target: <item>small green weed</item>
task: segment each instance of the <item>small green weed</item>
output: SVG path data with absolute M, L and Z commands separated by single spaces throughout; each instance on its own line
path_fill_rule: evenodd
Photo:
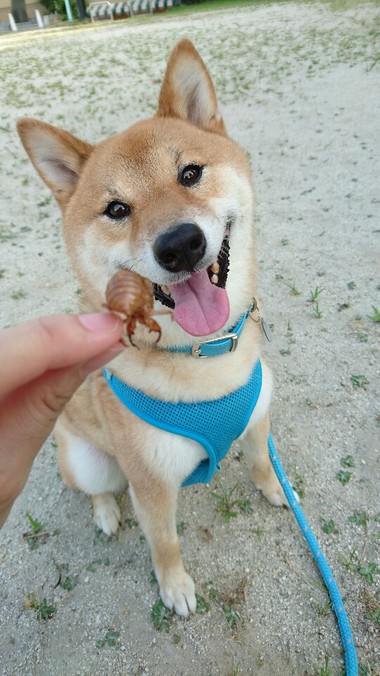
M 350 379 L 351 379 L 352 386 L 356 389 L 363 388 L 364 390 L 369 383 L 369 381 L 365 375 L 351 375 Z
M 292 282 L 288 282 L 282 279 L 280 280 L 289 288 L 290 294 L 290 295 L 295 296 L 299 296 L 300 294 L 300 293 L 296 287 L 294 281 Z
M 368 517 L 366 513 L 364 512 L 354 512 L 353 514 L 348 517 L 348 522 L 355 525 L 362 526 L 366 527 L 368 521 Z
M 350 290 L 354 290 L 356 287 L 357 286 L 355 282 L 353 281 L 349 281 L 351 282 L 347 283 L 347 288 Z
M 380 567 L 374 562 L 370 562 L 367 567 L 363 566 L 359 566 L 358 569 L 358 573 L 365 579 L 368 584 L 373 584 L 374 580 L 374 576 L 380 574 Z
M 332 518 L 328 520 L 328 521 L 322 518 L 321 520 L 322 522 L 322 531 L 327 534 L 334 534 L 338 533 L 335 523 Z
M 352 475 L 352 473 L 348 471 L 342 470 L 341 470 L 337 472 L 336 477 L 342 484 L 343 485 L 347 484 L 349 481 Z
M 358 334 L 358 341 L 362 343 L 367 343 L 368 341 L 368 334 L 363 333 L 359 333 L 361 334 Z
M 252 513 L 253 511 L 250 501 L 246 499 L 235 498 L 234 495 L 238 489 L 239 485 L 238 482 L 229 490 L 224 487 L 220 480 L 217 487 L 220 492 L 212 491 L 211 494 L 217 502 L 217 511 L 220 512 L 224 521 L 228 521 L 229 519 L 237 517 L 240 511 L 246 514 Z M 239 511 L 235 511 L 237 507 Z
M 120 632 L 116 631 L 112 629 L 109 629 L 103 638 L 96 641 L 96 647 L 100 649 L 107 645 L 110 647 L 114 647 L 119 648 L 120 646 Z
M 3 278 L 6 271 L 5 269 L 0 269 L 0 279 L 2 279 Z
M 207 613 L 210 609 L 210 605 L 207 600 L 203 597 L 197 594 L 196 595 L 196 599 L 197 603 L 196 608 L 196 613 L 199 614 L 203 614 Z
M 112 540 L 112 536 L 109 536 L 105 534 L 102 530 L 97 527 L 95 527 L 95 529 L 93 543 L 96 544 L 100 543 L 105 544 L 109 544 Z
M 368 316 L 368 317 L 371 321 L 375 323 L 379 323 L 380 321 L 380 311 L 377 307 L 373 306 L 372 305 L 373 314 Z
M 305 490 L 304 479 L 302 475 L 297 471 L 295 473 L 295 477 L 293 481 L 293 488 L 301 499 L 305 497 Z
M 223 612 L 227 622 L 227 623 L 231 629 L 235 628 L 238 623 L 241 622 L 241 617 L 237 610 L 231 605 L 227 603 L 226 603 L 224 604 L 223 605 Z
M 306 302 L 310 304 L 314 313 L 315 317 L 318 318 L 318 319 L 322 317 L 322 312 L 319 306 L 319 304 L 318 300 L 320 295 L 323 291 L 324 289 L 321 287 L 317 286 L 314 290 L 311 290 L 310 295 Z
M 17 300 L 22 299 L 26 297 L 26 292 L 21 289 L 12 292 L 10 297 L 14 300 Z
M 31 530 L 24 533 L 23 537 L 26 541 L 29 547 L 33 550 L 37 548 L 40 544 L 45 544 L 50 536 L 49 532 L 46 531 L 44 525 L 37 520 L 32 517 L 27 511 L 26 516 L 31 526 Z
M 368 611 L 365 615 L 365 618 L 370 621 L 379 626 L 380 626 L 380 607 L 373 610 Z
M 325 656 L 324 663 L 322 667 L 318 669 L 318 673 L 317 671 L 318 676 L 333 676 L 333 672 L 331 670 L 329 666 L 329 660 L 328 656 Z
M 86 571 L 93 572 L 95 572 L 98 566 L 100 565 L 109 566 L 110 562 L 109 558 L 106 558 L 102 559 L 97 559 L 89 563 L 86 567 Z
M 307 302 L 311 304 L 315 303 L 318 299 L 320 295 L 324 290 L 322 287 L 317 286 L 314 290 L 315 291 L 311 290 L 310 295 L 310 296 L 307 300 Z
M 353 456 L 352 455 L 348 455 L 342 458 L 341 457 L 340 463 L 342 467 L 348 467 L 352 468 L 355 467 L 355 460 Z
M 78 584 L 78 580 L 77 576 L 62 575 L 64 573 L 68 573 L 69 569 L 69 565 L 66 563 L 62 564 L 56 564 L 56 567 L 59 572 L 59 579 L 57 585 L 61 587 L 67 591 L 73 590 Z
M 45 597 L 43 599 L 40 603 L 34 593 L 26 594 L 25 601 L 25 608 L 32 610 L 36 613 L 37 619 L 45 621 L 52 618 L 57 611 L 56 607 L 48 603 Z
M 180 537 L 181 536 L 183 535 L 185 530 L 187 526 L 184 521 L 181 521 L 181 522 L 177 524 L 177 533 Z
M 151 610 L 151 619 L 154 626 L 159 632 L 163 630 L 167 633 L 169 632 L 171 619 L 171 615 L 170 611 L 166 608 L 161 599 L 160 598 L 153 606 Z

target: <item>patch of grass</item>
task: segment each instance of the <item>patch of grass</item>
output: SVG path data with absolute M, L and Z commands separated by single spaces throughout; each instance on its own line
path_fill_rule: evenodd
M 109 629 L 103 638 L 96 641 L 96 647 L 100 649 L 106 646 L 120 648 L 120 632 L 116 631 L 113 629 Z
M 103 559 L 97 559 L 89 563 L 86 567 L 86 571 L 93 572 L 95 572 L 98 566 L 102 565 L 106 566 L 110 566 L 110 562 L 109 558 L 105 558 Z
M 231 605 L 227 603 L 226 603 L 224 604 L 223 605 L 223 612 L 228 625 L 232 629 L 236 627 L 236 625 L 242 621 L 239 612 Z
M 5 269 L 0 269 L 0 279 L 2 279 L 3 278 L 6 271 Z
M 325 656 L 324 663 L 322 667 L 318 669 L 317 674 L 319 676 L 333 676 L 333 672 L 331 670 L 329 666 L 329 660 L 328 656 Z
M 109 536 L 105 534 L 102 530 L 97 527 L 95 527 L 95 532 L 93 542 L 95 544 L 101 543 L 104 544 L 109 544 L 112 540 L 112 536 Z
M 295 296 L 301 295 L 300 294 L 300 293 L 296 287 L 294 281 L 292 282 L 288 282 L 284 280 L 280 280 L 289 288 L 290 295 Z
M 366 387 L 369 383 L 369 381 L 366 377 L 365 375 L 351 375 L 350 377 L 352 385 L 355 388 L 353 389 L 357 389 L 361 388 L 366 389 Z
M 305 497 L 305 490 L 304 479 L 302 475 L 296 470 L 295 475 L 295 477 L 292 484 L 293 488 L 301 499 Z
M 37 549 L 40 544 L 45 544 L 50 536 L 50 532 L 46 531 L 44 525 L 34 518 L 27 511 L 26 516 L 32 529 L 24 533 L 23 537 L 26 541 L 31 550 Z
M 196 608 L 196 613 L 199 614 L 203 614 L 207 613 L 210 609 L 210 605 L 206 599 L 200 595 L 196 594 L 196 599 L 197 603 Z
M 240 512 L 247 514 L 253 513 L 253 510 L 250 501 L 247 499 L 243 499 L 235 497 L 234 496 L 240 485 L 237 483 L 229 490 L 224 487 L 221 481 L 219 481 L 217 488 L 219 492 L 215 491 L 210 492 L 212 496 L 217 502 L 217 511 L 221 513 L 223 520 L 227 522 L 229 519 L 237 517 Z
M 366 566 L 358 566 L 358 573 L 365 579 L 368 584 L 373 584 L 374 580 L 374 576 L 380 574 L 380 568 L 376 562 L 371 562 Z
M 185 530 L 187 526 L 185 522 L 183 521 L 181 521 L 181 522 L 177 524 L 177 533 L 180 537 L 181 536 L 183 535 Z
M 310 296 L 307 300 L 306 302 L 310 304 L 314 313 L 315 317 L 319 319 L 320 318 L 322 317 L 322 312 L 319 306 L 319 304 L 318 300 L 320 295 L 324 290 L 322 287 L 316 286 L 315 289 L 310 291 Z
M 78 577 L 76 576 L 63 575 L 63 573 L 68 573 L 69 569 L 69 566 L 66 562 L 62 564 L 56 564 L 56 567 L 59 572 L 59 577 L 58 582 L 56 586 L 60 586 L 67 591 L 71 591 L 77 586 L 78 582 Z
M 377 307 L 373 306 L 372 307 L 373 313 L 372 315 L 368 315 L 368 317 L 371 321 L 375 323 L 379 323 L 380 321 L 380 311 Z
M 347 288 L 350 290 L 354 290 L 356 287 L 357 286 L 355 282 L 353 281 L 349 281 L 351 282 L 347 283 Z
M 352 455 L 348 455 L 342 458 L 341 457 L 340 463 L 342 467 L 348 467 L 352 468 L 355 467 L 355 460 L 353 456 Z
M 151 613 L 151 619 L 154 626 L 159 632 L 163 630 L 167 633 L 169 632 L 171 620 L 171 614 L 169 610 L 165 606 L 161 599 L 152 606 Z
M 42 620 L 45 621 L 52 618 L 57 611 L 56 607 L 48 603 L 46 598 L 44 597 L 40 603 L 39 601 L 34 593 L 30 593 L 25 596 L 25 608 L 29 610 L 33 610 L 36 614 L 38 621 Z
M 322 522 L 322 531 L 327 534 L 334 534 L 338 533 L 335 523 L 332 519 L 326 520 L 322 518 L 321 520 Z
M 348 522 L 355 525 L 366 527 L 368 521 L 368 517 L 366 513 L 364 512 L 354 512 L 353 514 L 348 517 Z
M 342 470 L 341 470 L 337 472 L 336 477 L 342 484 L 343 485 L 347 484 L 349 481 L 352 475 L 352 473 L 348 471 Z
M 10 299 L 16 300 L 23 299 L 27 296 L 26 292 L 21 289 L 20 289 L 13 291 L 10 296 L 12 298 Z

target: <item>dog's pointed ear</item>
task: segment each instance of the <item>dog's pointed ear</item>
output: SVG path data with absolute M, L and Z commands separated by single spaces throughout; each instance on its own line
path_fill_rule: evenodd
M 62 210 L 74 191 L 80 174 L 93 149 L 91 145 L 81 141 L 65 131 L 34 119 L 24 118 L 17 123 L 18 134 L 33 164 L 43 180 L 52 191 Z
M 220 134 L 226 134 L 223 120 L 218 110 L 217 99 L 213 83 L 204 63 L 191 42 L 184 38 L 176 46 L 170 56 L 160 93 L 157 117 L 177 117 L 188 121 L 205 130 Z

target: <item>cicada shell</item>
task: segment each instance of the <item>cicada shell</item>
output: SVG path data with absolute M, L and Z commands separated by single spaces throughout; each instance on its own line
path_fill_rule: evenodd
M 153 286 L 147 279 L 130 270 L 121 270 L 113 275 L 108 284 L 106 290 L 106 308 L 120 316 L 124 322 L 125 326 L 125 334 L 123 337 L 125 344 L 129 343 L 133 345 L 133 336 L 138 322 L 148 327 L 149 331 L 158 332 L 157 343 L 161 336 L 161 329 L 159 324 L 152 318 L 153 310 Z

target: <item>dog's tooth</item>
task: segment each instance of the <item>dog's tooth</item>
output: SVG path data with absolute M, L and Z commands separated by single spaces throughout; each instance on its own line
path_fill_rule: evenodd
M 168 295 L 170 295 L 170 293 L 169 288 L 165 285 L 164 284 L 161 288 L 163 292 L 164 293 Z
M 214 262 L 211 266 L 211 268 L 212 272 L 217 273 L 219 273 L 220 267 L 218 262 Z
M 217 274 L 213 274 L 211 277 L 211 281 L 213 284 L 217 284 L 219 280 L 219 276 Z

